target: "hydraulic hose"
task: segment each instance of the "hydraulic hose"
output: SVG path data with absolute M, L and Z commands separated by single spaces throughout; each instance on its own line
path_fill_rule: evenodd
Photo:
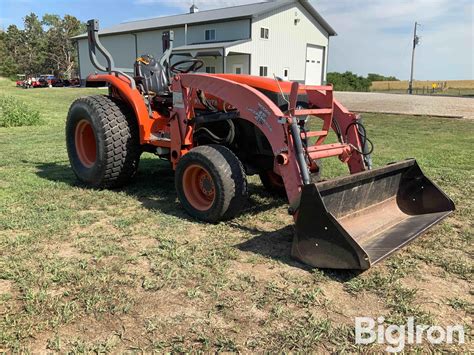
M 352 126 L 356 126 L 357 131 L 360 139 L 361 139 L 361 151 L 358 147 L 354 147 L 355 150 L 363 156 L 364 162 L 368 170 L 372 170 L 372 160 L 371 155 L 374 150 L 374 145 L 372 141 L 367 137 L 366 129 L 362 122 L 362 119 L 358 119 L 347 126 L 345 134 L 347 141 L 348 131 Z
M 309 185 L 311 182 L 310 176 L 308 168 L 304 154 L 304 150 L 302 142 L 301 137 L 300 129 L 297 123 L 297 119 L 294 117 L 291 118 L 290 130 L 294 143 L 295 150 L 296 152 L 297 162 L 299 166 L 304 185 Z

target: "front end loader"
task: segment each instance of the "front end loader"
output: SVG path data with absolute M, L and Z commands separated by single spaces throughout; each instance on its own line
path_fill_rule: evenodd
M 247 175 L 259 174 L 266 189 L 286 195 L 296 228 L 291 253 L 295 258 L 314 267 L 365 270 L 405 245 L 454 211 L 454 203 L 425 175 L 413 158 L 372 170 L 371 156 L 373 147 L 360 117 L 350 112 L 334 99 L 332 86 L 313 86 L 273 79 L 245 75 L 197 73 L 204 63 L 199 59 L 189 59 L 172 64 L 173 32 L 163 33 L 163 56 L 158 60 L 149 55 L 142 55 L 134 64 L 134 76 L 115 67 L 112 57 L 99 41 L 97 20 L 92 20 L 87 23 L 90 59 L 101 74 L 92 74 L 87 79 L 87 86 L 109 86 L 109 95 L 80 98 L 73 103 L 69 111 L 66 129 L 68 153 L 72 168 L 79 180 L 89 186 L 107 188 L 123 186 L 135 176 L 141 153 L 149 152 L 169 161 L 175 172 L 175 184 L 178 197 L 184 209 L 193 217 L 212 223 L 233 218 L 239 214 L 247 200 Z M 321 160 L 334 156 L 348 166 L 350 175 L 327 181 L 321 181 Z M 308 120 L 321 120 L 321 130 L 311 131 L 308 127 Z M 326 138 L 332 129 L 339 140 L 335 143 L 327 143 Z M 107 64 L 102 65 L 96 56 L 101 53 Z

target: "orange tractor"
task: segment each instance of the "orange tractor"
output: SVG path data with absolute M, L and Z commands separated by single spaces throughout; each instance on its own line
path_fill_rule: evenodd
M 68 153 L 72 169 L 80 181 L 92 187 L 113 188 L 122 186 L 131 180 L 136 173 L 142 152 L 150 152 L 170 161 L 175 173 L 175 184 L 178 197 L 184 209 L 195 218 L 213 223 L 232 218 L 241 211 L 247 199 L 247 175 L 259 174 L 266 189 L 286 194 L 296 228 L 291 254 L 302 262 L 317 267 L 347 269 L 367 269 L 412 240 L 454 211 L 454 204 L 439 188 L 424 175 L 415 160 L 411 159 L 372 170 L 370 155 L 373 147 L 359 116 L 349 112 L 333 98 L 332 86 L 310 86 L 297 83 L 245 75 L 211 74 L 196 74 L 204 63 L 194 58 L 170 65 L 173 45 L 173 32 L 163 34 L 164 53 L 159 61 L 147 55 L 137 58 L 133 78 L 116 68 L 112 57 L 99 41 L 97 20 L 88 23 L 89 52 L 91 61 L 101 74 L 89 75 L 86 86 L 109 86 L 109 95 L 78 98 L 69 109 L 66 129 Z M 336 157 L 348 166 L 351 175 L 327 181 L 318 181 L 322 158 Z M 317 131 L 309 131 L 307 122 L 310 117 L 320 117 L 323 126 Z M 324 141 L 331 129 L 336 133 L 338 143 L 328 144 Z M 103 65 L 97 60 L 96 51 L 100 51 L 108 64 Z

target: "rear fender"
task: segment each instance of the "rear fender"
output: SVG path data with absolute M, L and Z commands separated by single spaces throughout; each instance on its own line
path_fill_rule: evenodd
M 86 85 L 94 86 L 94 83 L 107 83 L 110 87 L 112 96 L 116 96 L 127 103 L 133 110 L 139 127 L 140 137 L 140 144 L 145 144 L 150 143 L 151 134 L 154 124 L 159 115 L 154 111 L 150 117 L 150 115 L 147 106 L 141 94 L 137 89 L 133 89 L 130 84 L 130 80 L 124 76 L 111 74 L 97 74 L 95 75 L 90 75 L 87 79 Z

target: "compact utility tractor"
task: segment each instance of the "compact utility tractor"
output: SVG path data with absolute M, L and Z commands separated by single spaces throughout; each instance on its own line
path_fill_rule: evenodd
M 87 23 L 90 59 L 97 70 L 106 74 L 92 74 L 87 79 L 87 86 L 109 86 L 108 95 L 78 98 L 69 109 L 66 129 L 68 153 L 72 168 L 80 181 L 92 187 L 112 188 L 124 185 L 136 174 L 141 153 L 150 152 L 170 161 L 175 173 L 175 184 L 178 197 L 184 209 L 195 218 L 213 223 L 234 217 L 241 211 L 247 199 L 247 175 L 259 174 L 266 188 L 286 195 L 296 228 L 291 254 L 302 262 L 316 267 L 346 269 L 367 269 L 412 240 L 454 211 L 454 204 L 439 188 L 424 175 L 415 160 L 411 159 L 371 170 L 371 143 L 359 116 L 351 113 L 333 98 L 332 86 L 312 86 L 275 79 L 241 75 L 195 73 L 204 65 L 200 59 L 189 59 L 172 64 L 173 32 L 163 33 L 164 53 L 159 61 L 146 54 L 136 60 L 133 77 L 115 67 L 112 57 L 99 41 L 97 19 Z M 321 158 L 336 157 L 348 166 L 351 175 L 327 181 L 319 181 Z M 323 125 L 319 131 L 309 131 L 307 121 L 318 117 Z M 336 133 L 338 143 L 324 143 L 331 129 Z M 101 64 L 96 55 L 97 50 L 105 58 L 106 66 Z

